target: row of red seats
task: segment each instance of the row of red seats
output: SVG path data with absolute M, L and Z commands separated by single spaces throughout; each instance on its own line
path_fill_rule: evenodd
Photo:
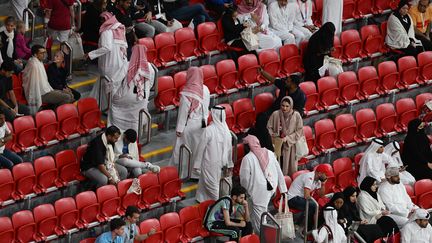
M 14 213 L 11 218 L 5 217 L 0 217 L 0 234 L 2 237 L 2 242 L 8 243 L 15 242 L 44 241 L 48 238 L 65 235 L 72 230 L 89 228 L 107 221 L 112 217 L 116 217 L 124 215 L 126 208 L 131 205 L 137 206 L 141 209 L 150 209 L 157 203 L 166 203 L 179 198 L 184 198 L 184 194 L 180 191 L 182 183 L 178 176 L 178 170 L 174 167 L 163 167 L 158 175 L 151 173 L 144 174 L 138 177 L 142 191 L 141 195 L 127 192 L 132 183 L 132 179 L 124 180 L 118 183 L 117 187 L 113 185 L 108 185 L 98 188 L 96 192 L 88 191 L 78 193 L 75 198 L 69 197 L 59 199 L 53 204 L 45 204 L 34 207 L 33 212 L 29 210 L 24 210 Z
M 88 134 L 91 130 L 96 129 L 104 128 L 105 124 L 101 123 L 101 113 L 95 99 L 90 97 L 81 99 L 77 102 L 77 106 L 70 104 L 65 104 L 58 107 L 55 112 L 52 110 L 44 110 L 36 113 L 35 117 L 27 116 L 18 117 L 13 121 L 13 125 L 8 123 L 9 128 L 13 134 L 13 139 L 6 146 L 16 152 L 21 152 L 26 151 L 31 148 L 45 146 L 55 142 L 75 137 L 75 135 L 83 135 Z

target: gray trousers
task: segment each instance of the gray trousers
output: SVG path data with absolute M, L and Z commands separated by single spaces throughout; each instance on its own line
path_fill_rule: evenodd
M 108 176 L 107 178 L 105 174 L 103 174 L 98 168 L 94 167 L 82 172 L 82 174 L 87 178 L 97 184 L 98 189 L 100 187 L 108 184 Z M 121 181 L 127 178 L 128 171 L 127 170 L 124 166 L 117 164 L 115 164 L 118 173 Z
M 143 173 L 143 169 L 146 170 L 150 169 L 151 163 L 147 162 L 142 162 L 131 159 L 125 158 L 121 158 L 116 161 L 116 164 L 118 164 L 127 168 L 128 172 L 130 172 L 132 177 L 136 178 Z
M 74 102 L 74 97 L 72 93 L 67 92 L 60 90 L 53 90 L 41 96 L 42 100 L 42 102 L 50 105 L 54 105 L 57 106 Z
M 149 23 L 144 22 L 138 23 L 135 24 L 135 29 L 139 31 L 137 33 L 138 37 L 138 38 L 149 37 L 154 37 L 155 34 L 164 33 L 162 32 L 167 32 L 167 26 L 156 20 L 151 20 L 151 22 Z

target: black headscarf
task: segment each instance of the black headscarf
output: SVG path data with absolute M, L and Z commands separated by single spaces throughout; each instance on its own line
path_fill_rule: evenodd
M 267 113 L 263 112 L 258 115 L 256 119 L 255 125 L 248 132 L 248 134 L 256 136 L 260 142 L 261 146 L 262 147 L 266 148 L 271 151 L 274 151 L 272 140 L 267 128 L 267 123 L 269 118 Z
M 406 5 L 410 6 L 407 0 L 401 0 L 398 5 L 398 7 L 394 10 L 393 15 L 398 18 L 401 23 L 408 34 L 409 29 L 411 25 L 411 21 L 407 13 L 405 16 L 401 16 L 400 12 L 399 12 L 401 8 L 402 8 Z
M 376 200 L 378 200 L 377 196 L 377 192 L 373 192 L 371 188 L 372 186 L 376 181 L 377 180 L 369 176 L 368 176 L 364 178 L 360 186 L 360 188 L 361 190 L 366 192 L 370 195 Z
M 360 215 L 356 205 L 357 204 L 350 201 L 350 197 L 356 192 L 358 196 L 358 188 L 350 186 L 344 189 L 343 193 L 345 198 L 344 200 L 344 204 L 342 208 L 346 219 L 347 219 L 347 226 L 351 225 L 352 221 L 360 221 Z
M 343 193 L 341 192 L 336 192 L 338 193 L 334 193 L 332 197 L 328 203 L 327 203 L 325 207 L 329 207 L 328 206 L 336 208 L 334 202 L 338 199 L 343 199 L 345 204 L 345 197 Z M 338 211 L 340 210 L 338 209 L 337 209 Z

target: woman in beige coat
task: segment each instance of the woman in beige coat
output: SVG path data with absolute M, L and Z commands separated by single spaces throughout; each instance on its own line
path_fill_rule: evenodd
M 267 127 L 272 138 L 273 143 L 275 146 L 275 152 L 280 162 L 282 159 L 282 171 L 284 175 L 291 175 L 297 171 L 297 163 L 300 158 L 296 158 L 296 144 L 303 134 L 303 121 L 300 114 L 293 109 L 293 101 L 291 97 L 287 96 L 282 99 L 280 109 L 272 113 L 268 122 Z

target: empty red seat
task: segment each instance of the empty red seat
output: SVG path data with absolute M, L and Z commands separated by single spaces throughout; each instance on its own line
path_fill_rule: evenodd
M 104 185 L 106 186 L 99 187 L 96 191 L 97 198 L 98 202 L 100 205 L 100 213 L 103 218 L 104 216 L 107 221 L 111 217 L 120 214 L 120 210 L 119 210 L 121 202 L 116 186 L 112 185 Z
M 180 98 L 180 93 L 183 89 L 183 88 L 187 81 L 186 79 L 187 75 L 187 71 L 181 71 L 176 73 L 175 73 L 173 77 L 174 85 L 177 91 L 176 92 L 176 96 L 175 101 L 176 99 L 175 103 L 179 104 Z
M 375 67 L 371 66 L 365 66 L 367 67 L 363 67 L 358 70 L 358 77 L 360 84 L 360 88 L 361 96 L 365 99 L 369 99 L 371 95 L 377 94 L 381 94 L 384 92 L 381 92 L 379 78 L 376 70 Z
M 361 98 L 359 94 L 360 85 L 355 72 L 351 71 L 345 71 L 347 72 L 340 73 L 338 76 L 338 84 L 340 92 L 340 100 L 346 104 L 353 100 L 356 100 Z
M 219 104 L 219 106 L 221 106 L 225 108 L 226 120 L 227 125 L 230 130 L 236 133 L 238 133 L 239 132 L 237 128 L 235 127 L 236 123 L 236 122 L 235 118 L 234 113 L 230 104 Z
M 356 2 L 353 0 L 344 0 L 343 3 L 343 13 L 342 18 L 343 20 L 347 20 L 353 18 L 354 18 L 354 16 L 356 8 Z
M 9 243 L 13 243 L 15 238 L 15 234 L 11 219 L 8 217 L 0 217 L 0 237 L 2 240 L 2 242 Z
M 416 105 L 413 99 L 409 98 L 403 98 L 396 101 L 396 110 L 398 117 L 398 129 L 403 131 L 407 131 L 408 125 L 409 122 L 417 117 L 417 112 Z
M 164 242 L 169 243 L 176 243 L 181 242 L 181 238 L 183 234 L 183 226 L 181 223 L 179 215 L 175 212 L 169 212 L 171 213 L 166 213 L 162 215 L 161 216 L 159 222 L 160 220 L 160 226 L 164 236 Z
M 34 208 L 33 211 L 34 218 L 36 225 L 37 230 L 37 234 L 41 239 L 46 240 L 48 236 L 56 234 L 57 235 L 62 235 L 63 233 L 58 227 L 58 219 L 53 205 L 51 204 L 43 204 Z
M 154 37 L 155 44 L 156 50 L 157 48 L 158 57 L 157 62 L 158 62 L 160 66 L 166 66 L 168 62 L 172 62 L 175 61 L 175 57 L 177 54 L 177 46 L 175 41 L 174 34 L 170 32 L 166 32 L 158 34 Z
M 21 243 L 33 241 L 34 240 L 39 241 L 43 240 L 41 238 L 37 236 L 37 231 L 36 226 L 32 212 L 28 210 L 23 210 L 17 212 L 12 215 L 12 223 L 14 227 L 15 233 L 15 242 L 23 242 Z
M 369 108 L 365 108 L 357 111 L 355 115 L 358 129 L 358 136 L 362 141 L 366 141 L 368 139 L 376 136 L 377 129 L 378 125 L 375 114 L 373 110 Z
M 352 167 L 352 161 L 351 159 L 347 157 L 342 157 L 344 158 L 340 158 L 333 161 L 333 171 L 336 178 L 336 186 L 342 190 L 347 187 L 356 184 L 355 170 Z
M 33 166 L 31 163 L 25 162 L 26 163 L 21 163 L 16 165 L 12 168 L 12 172 L 16 186 L 15 192 L 11 195 L 15 200 L 22 199 L 28 194 L 34 193 L 38 193 L 42 192 L 36 187 L 36 177 L 34 171 Z
M 86 191 L 80 193 L 76 195 L 75 199 L 77 208 L 79 212 L 79 224 L 83 225 L 86 229 L 87 228 L 89 227 L 91 223 L 100 222 L 104 222 L 105 218 L 100 215 L 100 206 L 97 200 L 96 194 L 92 191 Z
M 207 55 L 214 51 L 219 51 L 219 46 L 221 42 L 219 33 L 216 24 L 212 22 L 206 22 L 199 24 L 197 27 L 197 31 L 200 51 Z
M 180 180 L 177 168 L 173 166 L 168 166 L 161 168 L 161 169 L 159 173 L 159 182 L 161 186 L 161 195 L 164 200 L 169 201 L 170 201 L 178 197 L 180 198 L 184 198 L 185 194 L 181 191 L 182 181 Z
M 78 112 L 80 116 L 81 126 L 82 129 L 87 133 L 93 129 L 105 127 L 103 123 L 101 121 L 101 114 L 102 114 L 97 103 L 96 99 L 95 99 L 91 97 L 86 97 L 88 98 L 81 98 L 77 103 Z
M 222 91 L 219 87 L 219 80 L 217 75 L 216 70 L 214 65 L 202 65 L 200 67 L 203 72 L 204 86 L 205 84 L 209 90 L 210 94 L 219 94 L 223 93 Z
M 305 93 L 306 97 L 305 110 L 306 114 L 311 111 L 314 110 L 323 109 L 318 105 L 319 101 L 319 95 L 316 88 L 315 83 L 311 81 L 307 81 L 306 82 L 302 82 L 299 86 L 301 90 Z
M 378 135 L 381 136 L 385 136 L 392 132 L 396 130 L 397 120 L 397 115 L 393 104 L 389 103 L 384 103 L 386 104 L 381 104 L 376 107 L 376 115 L 378 122 Z
M 360 142 L 361 140 L 357 138 L 357 126 L 354 118 L 352 114 L 340 114 L 342 115 L 338 115 L 335 119 L 335 125 L 337 133 L 337 137 L 336 146 L 337 148 L 346 147 L 348 144 L 353 143 Z
M 140 201 L 140 199 L 141 195 L 137 195 L 137 194 L 132 192 L 128 193 L 128 191 L 131 185 L 132 185 L 133 179 L 127 179 L 120 181 L 117 185 L 118 194 L 121 199 L 121 205 L 120 203 L 119 213 L 120 215 L 124 215 L 127 207 L 130 206 L 137 206 Z
M 335 147 L 336 135 L 336 129 L 335 129 L 333 121 L 329 119 L 323 119 L 314 123 L 315 137 L 315 146 L 317 150 L 321 152 L 325 152 L 328 149 Z
M 375 53 L 378 53 L 382 51 L 382 48 L 383 38 L 377 25 L 373 24 L 371 25 L 363 26 L 360 31 L 361 36 L 363 43 L 363 49 L 366 55 L 371 56 Z M 365 1 L 360 1 L 359 4 L 360 6 L 360 2 L 369 2 L 372 0 L 367 0 Z
M 265 93 L 260 93 L 255 96 L 254 99 L 255 111 L 256 115 L 257 115 L 270 109 L 273 104 L 274 100 L 274 97 L 272 93 L 268 92 L 263 92 Z
M 262 51 L 261 51 L 258 56 L 259 60 L 259 63 L 263 69 L 265 71 L 272 75 L 273 77 L 277 77 L 281 75 L 279 75 L 280 69 L 280 64 L 279 55 L 276 51 L 275 49 L 267 49 Z
M 138 43 L 146 46 L 147 50 L 146 55 L 147 53 L 147 60 L 152 63 L 156 65 L 156 66 L 160 66 L 157 62 L 157 50 L 154 43 L 153 38 L 146 37 L 148 38 L 141 38 Z
M 332 106 L 337 105 L 341 105 L 344 103 L 340 101 L 339 96 L 339 90 L 336 79 L 330 76 L 326 76 L 328 77 L 323 77 L 318 80 L 317 84 L 319 96 L 320 97 L 319 104 L 322 107 L 327 110 Z
M 155 106 L 161 111 L 172 109 L 179 105 L 177 101 L 176 100 L 177 90 L 175 87 L 173 79 L 171 76 L 161 76 L 163 77 L 158 77 L 158 93 L 154 100 Z
M 315 142 L 314 136 L 312 130 L 313 129 L 309 126 L 303 126 L 303 131 L 305 136 L 309 151 L 310 154 L 314 152 L 314 148 Z
M 242 132 L 249 128 L 253 126 L 255 122 L 255 112 L 251 99 L 247 98 L 240 98 L 242 99 L 235 100 L 232 105 L 236 122 L 236 127 Z
M 201 237 L 202 229 L 203 231 L 202 225 L 202 221 L 200 216 L 198 207 L 194 206 L 189 206 L 180 210 L 179 213 L 180 220 L 183 226 L 183 238 L 189 242 L 194 238 L 197 237 Z
M 390 9 L 390 3 L 393 1 L 385 0 L 375 0 L 375 5 L 374 5 L 376 13 L 381 13 L 385 10 Z
M 266 81 L 265 79 L 261 77 L 258 71 L 260 67 L 257 59 L 255 55 L 253 54 L 245 54 L 247 55 L 243 55 L 238 58 L 238 63 L 240 80 L 244 85 L 244 86 L 248 87 L 252 85 L 256 85 L 261 83 L 265 83 Z
M 13 150 L 19 152 L 24 151 L 30 147 L 37 146 L 41 146 L 42 144 L 37 139 L 37 130 L 35 126 L 35 123 L 32 116 L 24 116 L 20 117 L 14 118 L 13 125 L 15 131 L 16 139 L 13 149 Z
M 58 224 L 59 230 L 61 230 L 63 234 L 65 234 L 70 230 L 78 227 L 79 226 L 84 226 L 79 224 L 79 212 L 77 209 L 75 201 L 72 197 L 66 197 L 58 200 L 54 203 L 55 211 L 56 215 L 58 219 Z
M 177 44 L 177 49 L 178 61 L 184 61 L 189 58 L 192 57 L 196 57 L 200 55 L 200 53 L 198 50 L 198 42 L 195 36 L 194 31 L 193 29 L 186 27 L 187 28 L 182 28 L 175 31 L 174 35 L 176 44 Z
M 60 135 L 66 138 L 71 138 L 73 134 L 74 135 L 76 135 L 80 132 L 80 121 L 78 111 L 75 105 L 71 104 L 65 104 L 58 107 L 57 107 L 56 111 L 57 117 L 59 124 L 59 131 Z
M 411 200 L 414 204 L 417 204 L 417 199 L 415 195 L 414 189 L 411 185 L 407 184 L 404 185 L 407 193 Z
M 148 243 L 152 243 L 163 242 L 163 233 L 161 230 L 160 224 L 158 220 L 153 218 L 154 219 L 147 219 L 141 222 L 140 225 L 139 230 L 141 234 L 148 234 L 152 228 L 156 230 L 156 232 L 150 236 L 145 240 L 142 242 Z
M 74 151 L 72 150 L 66 150 L 58 152 L 55 156 L 55 160 L 57 169 L 58 169 L 59 181 L 64 184 L 66 185 L 66 184 L 75 180 L 84 180 L 84 179 L 80 172 L 80 164 Z
M 220 81 L 220 85 L 223 93 L 230 93 L 229 91 L 233 89 L 238 89 L 244 87 L 239 83 L 238 71 L 237 71 L 235 62 L 231 59 L 226 59 L 228 60 L 223 60 L 216 63 L 216 70 Z
M 343 57 L 343 48 L 340 41 L 339 37 L 336 35 L 335 34 L 333 44 L 333 48 L 334 48 L 332 52 L 331 51 L 331 56 L 335 58 L 342 59 Z
M 429 199 L 432 199 L 432 180 L 430 179 L 421 179 L 423 180 L 419 180 L 414 184 L 414 188 L 415 194 L 417 198 L 417 203 L 420 207 L 425 208 L 430 208 L 432 205 L 432 201 Z
M 51 156 L 45 156 L 37 158 L 34 162 L 34 168 L 36 176 L 37 182 L 36 187 L 37 185 L 38 190 L 45 192 L 51 187 L 61 187 L 65 186 L 58 180 L 58 171 L 53 157 Z
M 152 204 L 153 205 L 159 204 L 164 201 L 161 197 L 161 185 L 159 181 L 158 175 L 157 175 L 153 173 L 145 173 L 147 174 L 143 174 L 138 177 L 142 191 L 141 195 L 141 199 L 138 203 L 138 207 L 141 209 L 146 209 L 151 208 Z
M 381 83 L 381 88 L 385 93 L 389 93 L 391 90 L 396 89 L 402 89 L 407 88 L 400 84 L 399 78 L 399 73 L 397 69 L 396 63 L 392 61 L 386 61 L 379 64 L 378 65 L 378 70 L 379 76 Z
M 352 30 L 347 30 L 342 32 L 340 38 L 343 49 L 344 58 L 345 58 L 349 61 L 350 61 L 355 58 L 364 58 L 365 56 L 362 52 L 362 42 L 360 38 L 359 32 L 357 30 L 351 29 Z
M 424 83 L 424 81 L 420 79 L 419 72 L 419 68 L 418 68 L 416 59 L 412 56 L 406 56 L 398 59 L 398 67 L 400 75 L 400 80 L 404 85 L 408 85 L 419 84 Z
M 281 47 L 279 49 L 280 56 L 281 70 L 282 75 L 287 76 L 297 72 L 304 72 L 304 70 L 301 56 L 299 55 L 299 51 L 298 47 L 294 44 L 287 44 L 289 45 L 284 45 Z
M 7 169 L 0 169 L 0 205 L 5 201 L 11 199 L 12 195 L 12 194 L 15 190 L 15 184 L 14 180 L 12 176 L 11 170 Z
M 39 142 L 47 146 L 49 142 L 55 140 L 60 140 L 58 141 L 65 139 L 59 134 L 58 129 L 58 124 L 55 112 L 52 110 L 42 110 L 44 111 L 37 112 L 35 116 L 36 125 L 37 129 L 38 139 Z
M 362 18 L 366 16 L 367 15 L 372 14 L 373 9 L 374 5 L 374 0 L 360 0 L 362 1 L 357 1 L 356 17 L 358 18 Z
M 240 239 L 239 243 L 260 243 L 260 239 L 258 235 L 254 234 L 249 235 L 245 236 Z
M 426 52 L 422 52 L 417 55 L 418 64 L 420 71 L 420 75 L 422 79 L 426 82 L 432 79 L 432 51 L 424 51 Z

